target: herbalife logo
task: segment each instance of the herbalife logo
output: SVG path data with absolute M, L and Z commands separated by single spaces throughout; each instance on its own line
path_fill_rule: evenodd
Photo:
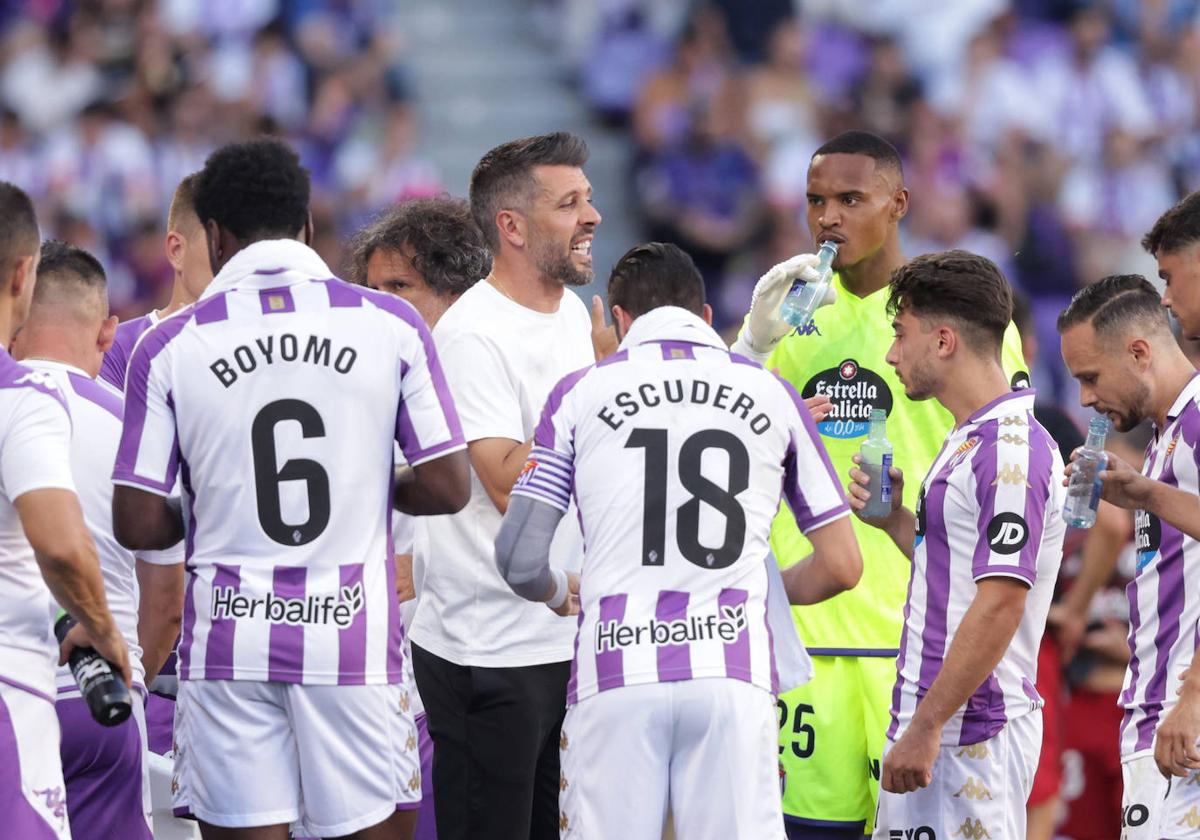
M 722 606 L 719 613 L 664 621 L 653 619 L 634 625 L 626 625 L 616 621 L 599 622 L 596 629 L 595 653 L 599 654 L 637 645 L 648 644 L 659 646 L 718 640 L 727 643 L 735 642 L 747 624 L 744 605 Z
M 260 597 L 254 597 L 237 592 L 231 587 L 214 587 L 212 597 L 212 620 L 227 619 L 255 618 L 275 624 L 299 625 L 304 624 L 333 624 L 340 628 L 349 627 L 355 616 L 362 610 L 364 603 L 361 581 L 353 586 L 343 586 L 337 595 L 311 595 L 295 598 L 280 598 L 269 592 Z

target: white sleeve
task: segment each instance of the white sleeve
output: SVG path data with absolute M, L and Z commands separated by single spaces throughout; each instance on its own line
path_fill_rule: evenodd
M 10 416 L 10 423 L 0 440 L 0 488 L 10 502 L 33 490 L 55 488 L 75 491 L 70 462 L 71 423 L 68 411 L 60 399 L 29 387 L 17 401 Z

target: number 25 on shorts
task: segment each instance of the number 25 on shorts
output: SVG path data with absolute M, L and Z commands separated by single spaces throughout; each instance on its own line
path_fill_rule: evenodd
M 813 755 L 815 748 L 815 732 L 811 723 L 804 721 L 804 715 L 813 715 L 814 709 L 811 705 L 798 704 L 791 711 L 782 699 L 777 699 L 780 721 L 781 741 L 779 749 L 782 756 L 785 749 L 784 740 L 790 740 L 790 749 L 797 758 L 806 759 Z

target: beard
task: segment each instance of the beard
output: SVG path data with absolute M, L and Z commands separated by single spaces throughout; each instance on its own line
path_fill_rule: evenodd
M 534 263 L 540 275 L 544 278 L 559 282 L 566 286 L 578 287 L 586 285 L 594 279 L 594 272 L 591 268 L 579 269 L 574 265 L 569 247 L 566 253 L 559 252 L 551 242 L 541 238 L 534 249 Z
M 904 383 L 905 395 L 908 399 L 915 401 L 923 401 L 931 398 L 937 389 L 938 381 L 926 365 L 918 362 L 907 372 Z

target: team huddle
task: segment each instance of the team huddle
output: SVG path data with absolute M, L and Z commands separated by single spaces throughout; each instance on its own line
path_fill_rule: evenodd
M 223 838 L 645 838 L 884 838 L 1021 838 L 1043 735 L 1038 656 L 1064 551 L 1066 486 L 1074 466 L 1038 418 L 1013 319 L 1013 291 L 993 262 L 960 250 L 903 259 L 896 231 L 909 203 L 898 154 L 881 137 L 849 131 L 817 149 L 809 169 L 809 223 L 815 243 L 838 243 L 833 286 L 807 331 L 793 331 L 778 312 L 794 283 L 819 280 L 817 256 L 799 255 L 764 274 L 732 349 L 715 332 L 700 272 L 679 247 L 654 242 L 629 249 L 608 277 L 608 314 L 566 289 L 589 282 L 597 226 L 582 139 L 562 133 L 511 141 L 488 152 L 472 174 L 469 202 L 431 198 L 397 205 L 354 237 L 348 283 L 314 252 L 308 176 L 287 144 L 269 138 L 221 147 L 175 191 L 165 246 L 176 280 L 166 308 L 120 325 L 109 314 L 103 265 L 81 248 L 40 238 L 32 204 L 16 185 L 0 185 L 0 526 L 0 834 L 17 838 Z M 1138 573 L 1130 587 L 1130 653 L 1120 733 L 1127 839 L 1200 837 L 1186 816 L 1200 808 L 1200 602 L 1190 588 L 1200 562 L 1200 377 L 1175 342 L 1169 310 L 1189 337 L 1200 336 L 1200 195 L 1167 211 L 1145 240 L 1169 285 L 1164 298 L 1140 275 L 1111 275 L 1081 290 L 1058 319 L 1063 357 L 1089 405 L 1125 431 L 1149 418 L 1155 431 L 1141 474 L 1111 455 L 1102 476 L 1105 502 L 1137 511 Z M 77 647 L 94 647 L 133 691 L 131 719 L 102 727 L 64 662 Z M 877 407 L 897 445 L 889 513 L 868 516 L 873 485 L 856 450 Z M 168 803 L 151 796 L 152 766 L 169 766 Z M 51 628 L 61 609 L 78 622 L 58 644 Z

